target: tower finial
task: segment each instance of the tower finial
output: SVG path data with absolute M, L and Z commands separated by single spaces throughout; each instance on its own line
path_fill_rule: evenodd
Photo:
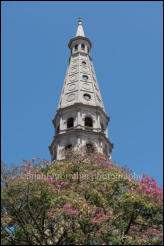
M 76 38 L 78 36 L 83 36 L 84 37 L 85 36 L 84 33 L 82 25 L 82 19 L 80 16 L 78 19 L 78 26 L 76 34 Z
M 78 25 L 82 25 L 82 18 L 80 16 L 78 19 Z

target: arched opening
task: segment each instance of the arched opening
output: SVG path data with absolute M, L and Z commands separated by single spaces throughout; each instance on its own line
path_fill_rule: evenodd
M 71 117 L 67 120 L 67 128 L 70 128 L 74 126 L 74 119 L 75 118 Z
M 91 117 L 85 117 L 85 126 L 89 127 L 93 127 L 93 121 Z
M 85 65 L 86 65 L 86 61 L 82 61 L 82 64 Z
M 67 159 L 71 157 L 72 153 L 72 144 L 69 144 L 65 146 L 65 158 Z
M 81 44 L 81 49 L 84 50 L 85 50 L 85 44 Z
M 104 133 L 105 132 L 105 128 L 103 124 L 104 123 L 100 123 L 101 127 L 101 132 Z
M 89 101 L 91 98 L 92 97 L 88 94 L 86 92 L 83 96 L 85 100 Z
M 108 154 L 107 147 L 106 143 L 103 149 L 103 152 L 106 156 Z
M 92 143 L 87 143 L 86 146 L 86 153 L 89 153 L 87 154 L 92 153 L 94 152 L 94 148 Z
M 76 43 L 75 47 L 75 51 L 79 50 L 78 49 L 78 45 Z
M 52 152 L 52 160 L 56 160 L 57 158 L 57 149 L 55 147 L 54 150 Z
M 60 125 L 58 125 L 56 129 L 56 133 L 57 135 L 60 131 Z
M 65 150 L 71 150 L 72 148 L 72 144 L 69 144 L 65 146 Z
M 83 75 L 82 77 L 84 80 L 88 80 L 88 76 L 87 75 Z

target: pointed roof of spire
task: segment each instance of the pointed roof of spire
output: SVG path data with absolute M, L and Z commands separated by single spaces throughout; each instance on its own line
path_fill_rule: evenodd
M 80 16 L 78 19 L 78 25 L 76 35 L 74 38 L 71 38 L 68 44 L 68 46 L 71 50 L 71 46 L 73 42 L 79 39 L 86 40 L 89 44 L 90 48 L 92 47 L 92 43 L 89 38 L 85 37 L 85 36 L 82 24 L 82 19 Z
M 80 16 L 78 19 L 78 26 L 76 34 L 76 37 L 80 36 L 85 37 L 85 36 L 82 24 L 82 19 Z

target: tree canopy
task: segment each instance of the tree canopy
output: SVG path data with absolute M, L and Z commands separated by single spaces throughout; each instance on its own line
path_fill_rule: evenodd
M 109 245 L 163 245 L 162 239 L 163 237 L 162 230 L 162 188 L 158 187 L 157 182 L 145 174 L 136 180 L 131 177 L 131 172 L 128 168 L 124 167 L 115 166 L 109 156 L 93 153 L 87 153 L 71 152 L 66 160 L 49 162 L 33 158 L 32 161 L 23 160 L 21 167 L 17 167 L 8 170 L 3 163 L 2 168 L 2 199 L 1 212 L 2 220 L 1 225 L 3 245 Z

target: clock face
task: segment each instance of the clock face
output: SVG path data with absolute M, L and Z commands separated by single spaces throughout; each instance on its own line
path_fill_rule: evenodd
M 84 100 L 90 100 L 91 98 L 92 97 L 88 94 L 85 94 L 82 96 L 86 99 Z

